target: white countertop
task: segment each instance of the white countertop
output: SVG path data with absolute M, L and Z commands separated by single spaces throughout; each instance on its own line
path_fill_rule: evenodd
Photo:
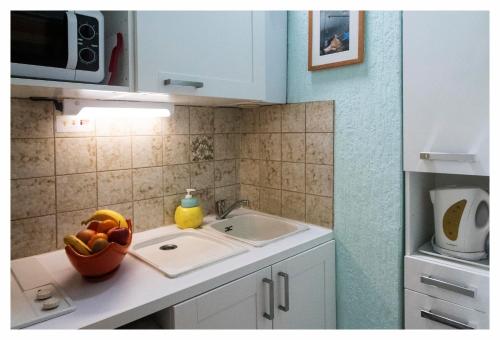
M 308 224 L 310 229 L 260 247 L 255 247 L 227 238 L 231 241 L 247 247 L 249 251 L 182 275 L 176 278 L 169 278 L 154 268 L 129 254 L 124 259 L 119 269 L 109 279 L 99 282 L 88 282 L 71 265 L 64 251 L 60 250 L 35 256 L 76 305 L 74 312 L 34 325 L 28 328 L 56 329 L 61 328 L 75 329 L 80 328 L 115 328 L 178 303 L 268 266 L 333 239 L 332 230 Z M 179 232 L 175 224 L 134 234 L 134 242 L 164 231 Z M 237 209 L 230 216 L 248 213 L 260 213 L 245 209 Z M 203 224 L 213 222 L 215 216 L 206 216 Z

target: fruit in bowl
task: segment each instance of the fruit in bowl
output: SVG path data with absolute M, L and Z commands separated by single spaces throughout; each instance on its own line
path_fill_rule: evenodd
M 126 254 L 132 239 L 132 224 L 130 220 L 126 220 L 122 215 L 114 211 L 107 209 L 102 209 L 97 211 L 88 219 L 82 222 L 87 227 L 81 230 L 75 235 L 66 235 L 64 238 L 66 254 L 76 270 L 84 276 L 94 277 L 104 275 L 112 271 L 118 267 Z

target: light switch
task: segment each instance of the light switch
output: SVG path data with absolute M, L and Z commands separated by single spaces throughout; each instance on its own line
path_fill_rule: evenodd
M 75 115 L 57 115 L 56 118 L 56 131 L 61 133 L 66 132 L 92 132 L 92 119 L 88 118 L 82 118 Z

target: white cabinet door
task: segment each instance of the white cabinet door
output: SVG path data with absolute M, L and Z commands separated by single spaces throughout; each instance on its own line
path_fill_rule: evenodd
M 138 91 L 176 94 L 196 96 L 231 98 L 247 100 L 260 100 L 272 102 L 286 102 L 286 12 L 216 11 L 136 11 L 136 86 Z M 165 80 L 170 80 L 172 84 L 166 85 Z
M 403 12 L 403 93 L 404 129 L 404 170 L 408 171 L 465 174 L 470 175 L 489 175 L 489 12 L 466 12 L 425 11 L 425 12 Z
M 263 279 L 271 280 L 271 268 L 268 267 L 201 295 L 169 308 L 157 314 L 157 320 L 164 328 L 187 329 L 251 329 L 272 328 L 272 321 L 265 317 L 263 313 L 270 313 L 270 305 L 271 297 L 270 290 L 272 286 Z
M 275 289 L 275 314 L 273 322 L 273 328 L 278 329 L 332 329 L 336 327 L 335 303 L 335 270 L 334 265 L 335 261 L 334 240 L 278 263 L 272 266 L 273 278 Z

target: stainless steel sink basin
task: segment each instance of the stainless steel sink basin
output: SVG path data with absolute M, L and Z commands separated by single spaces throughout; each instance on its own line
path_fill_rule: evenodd
M 259 247 L 299 232 L 309 229 L 307 225 L 261 215 L 253 214 L 245 214 L 212 223 L 209 227 L 210 228 L 228 237 L 233 238 L 252 245 Z

